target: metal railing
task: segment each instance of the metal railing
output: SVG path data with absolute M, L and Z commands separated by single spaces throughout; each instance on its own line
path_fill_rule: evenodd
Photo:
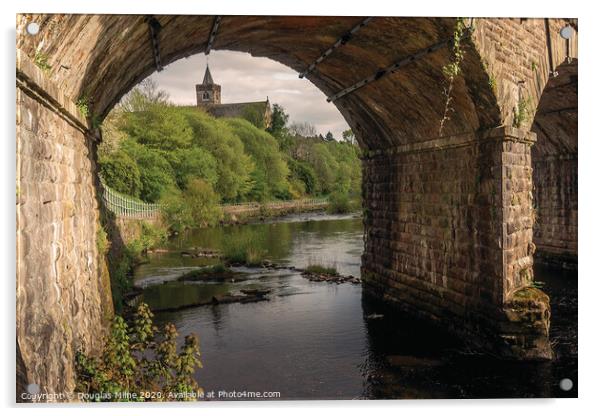
M 138 218 L 154 218 L 160 213 L 161 205 L 157 203 L 146 203 L 120 193 L 107 186 L 102 179 L 100 181 L 102 198 L 107 209 L 119 217 Z M 329 202 L 327 198 L 303 198 L 305 199 L 273 201 L 264 203 L 256 202 L 247 202 L 223 204 L 220 205 L 224 211 L 243 211 L 261 208 L 263 206 L 268 209 L 275 209 L 325 205 Z
M 135 199 L 129 196 L 120 193 L 107 186 L 102 179 L 100 181 L 102 198 L 107 209 L 116 215 L 121 217 L 138 218 L 154 218 L 159 214 L 161 206 L 155 203 L 146 203 Z

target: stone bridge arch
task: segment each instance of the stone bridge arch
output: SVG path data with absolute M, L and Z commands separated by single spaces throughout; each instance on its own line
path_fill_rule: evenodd
M 187 16 L 43 15 L 18 15 L 17 49 L 19 188 L 17 341 L 29 379 L 43 380 L 46 390 L 73 390 L 72 353 L 79 345 L 94 351 L 99 342 L 93 336 L 105 313 L 103 262 L 89 236 L 95 235 L 98 207 L 94 194 L 96 125 L 132 86 L 168 63 L 211 48 L 236 50 L 274 59 L 302 73 L 332 99 L 355 132 L 363 149 L 365 249 L 361 265 L 366 291 L 409 312 L 445 326 L 508 358 L 550 358 L 551 352 L 548 341 L 549 307 L 545 294 L 529 286 L 533 276 L 531 147 L 535 141 L 528 119 L 515 122 L 524 96 L 536 108 L 554 62 L 560 62 L 566 45 L 558 40 L 558 30 L 568 23 L 567 19 L 464 19 L 474 29 L 463 31 L 461 71 L 454 81 L 447 113 L 445 89 L 450 87 L 442 68 L 452 61 L 451 43 L 456 29 L 456 18 L 373 18 L 368 22 L 361 17 Z M 37 360 L 48 354 L 62 359 L 51 367 L 41 366 Z M 26 35 L 25 26 L 33 20 L 42 28 L 37 36 Z M 333 51 L 312 69 L 311 64 L 335 45 Z M 568 52 L 576 57 L 576 35 Z M 45 324 L 25 325 L 26 320 L 39 320 Z M 40 279 L 39 273 L 48 273 L 52 279 Z M 89 110 L 87 119 L 78 108 Z M 43 254 L 32 257 L 33 248 Z

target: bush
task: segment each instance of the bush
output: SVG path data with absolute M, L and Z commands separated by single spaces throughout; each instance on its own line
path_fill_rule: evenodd
M 195 226 L 199 227 L 215 225 L 222 219 L 223 214 L 219 205 L 219 197 L 214 191 L 212 185 L 201 179 L 192 179 L 188 182 L 184 196 L 185 203 L 191 211 L 191 216 Z
M 147 222 L 142 222 L 140 236 L 136 239 L 127 244 L 127 248 L 131 256 L 136 260 L 138 260 L 140 255 L 145 253 L 149 250 L 158 247 L 167 241 L 167 234 L 166 229 L 160 226 L 157 226 Z
M 352 212 L 355 208 L 354 205 L 350 199 L 348 194 L 339 191 L 332 193 L 329 197 L 329 201 L 327 211 L 332 214 L 340 214 Z
M 101 176 L 107 185 L 117 191 L 135 197 L 139 197 L 142 186 L 139 169 L 135 160 L 131 158 L 128 154 L 122 151 L 118 151 L 107 157 L 101 158 L 99 162 Z
M 195 335 L 187 335 L 178 354 L 176 327 L 172 324 L 167 324 L 160 337 L 152 321 L 153 315 L 146 304 L 141 303 L 137 309 L 131 327 L 119 315 L 114 318 L 109 334 L 105 340 L 103 351 L 99 357 L 90 357 L 82 350 L 77 351 L 75 364 L 77 375 L 76 392 L 85 393 L 89 401 L 151 401 L 174 400 L 195 400 L 194 395 L 202 392 L 193 376 L 197 368 L 201 367 L 199 344 Z M 148 395 L 140 393 L 153 393 Z
M 163 220 L 171 233 L 176 234 L 180 233 L 194 224 L 191 211 L 184 199 L 180 191 L 172 188 L 172 189 L 165 193 L 160 201 Z

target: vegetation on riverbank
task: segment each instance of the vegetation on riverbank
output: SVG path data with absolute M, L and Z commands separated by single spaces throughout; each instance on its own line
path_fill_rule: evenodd
M 317 274 L 333 276 L 339 275 L 335 266 L 325 266 L 318 264 L 310 264 L 305 268 L 305 272 L 313 274 Z
M 164 226 L 143 221 L 138 224 L 139 230 L 136 237 L 127 242 L 123 242 L 122 230 L 117 229 L 112 213 L 104 212 L 102 225 L 99 225 L 97 233 L 97 247 L 100 255 L 107 258 L 111 285 L 111 291 L 114 308 L 117 313 L 121 313 L 125 306 L 125 296 L 132 291 L 133 282 L 132 281 L 134 268 L 145 260 L 145 256 L 148 251 L 164 244 L 167 240 L 167 231 Z
M 281 106 L 274 105 L 272 124 L 267 131 L 256 127 L 251 120 L 237 119 L 216 119 L 197 107 L 180 107 L 170 104 L 167 95 L 152 83 L 145 82 L 128 94 L 103 122 L 103 141 L 98 151 L 100 170 L 106 184 L 115 190 L 146 202 L 162 203 L 165 223 L 171 232 L 180 232 L 184 229 L 217 224 L 223 217 L 218 204 L 253 201 L 258 202 L 295 199 L 308 196 L 332 196 L 333 213 L 351 209 L 343 200 L 359 200 L 361 177 L 359 150 L 350 131 L 346 132 L 344 141 L 336 141 L 330 133 L 325 137 L 316 134 L 314 129 L 306 124 L 288 123 L 288 116 Z
M 153 315 L 148 306 L 141 302 L 129 325 L 120 315 L 114 318 L 108 335 L 105 340 L 103 350 L 99 356 L 89 356 L 83 350 L 76 353 L 76 364 L 77 379 L 76 392 L 83 394 L 82 399 L 89 401 L 185 401 L 194 400 L 203 392 L 193 377 L 197 368 L 201 367 L 199 343 L 195 335 L 187 335 L 178 353 L 177 340 L 178 332 L 173 324 L 167 324 L 160 334 L 153 324 Z

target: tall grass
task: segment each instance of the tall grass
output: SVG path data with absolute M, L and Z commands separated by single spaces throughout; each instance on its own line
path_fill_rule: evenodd
M 222 244 L 222 248 L 224 260 L 229 263 L 242 264 L 249 266 L 257 266 L 261 265 L 266 254 L 266 250 L 262 249 L 256 238 L 251 234 L 246 234 L 242 235 L 230 235 L 225 238 Z

